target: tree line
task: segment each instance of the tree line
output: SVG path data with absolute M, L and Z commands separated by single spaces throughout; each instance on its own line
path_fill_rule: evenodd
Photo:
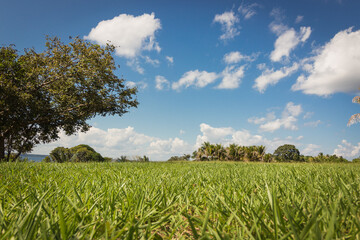
M 224 161 L 247 162 L 320 162 L 347 162 L 349 161 L 341 156 L 319 153 L 317 156 L 307 156 L 301 155 L 299 150 L 294 145 L 286 144 L 278 147 L 273 154 L 265 152 L 266 148 L 262 145 L 258 146 L 243 146 L 233 143 L 226 147 L 221 144 L 212 144 L 208 142 L 204 142 L 197 150 L 193 152 L 192 157 L 195 161 Z M 173 156 L 168 161 L 190 161 L 190 155 L 185 155 L 183 156 Z M 355 162 L 360 162 L 360 157 L 359 160 L 354 159 Z

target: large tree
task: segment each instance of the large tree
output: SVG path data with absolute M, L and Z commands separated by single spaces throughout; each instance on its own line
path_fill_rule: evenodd
M 76 38 L 72 39 L 67 45 L 56 38 L 47 38 L 45 51 L 38 53 L 33 49 L 26 49 L 21 56 L 13 46 L 0 47 L 0 160 L 6 158 L 6 153 L 16 152 L 19 156 L 22 153 L 31 151 L 36 144 L 50 142 L 59 138 L 59 132 L 64 131 L 68 136 L 79 131 L 87 131 L 90 127 L 86 121 L 96 116 L 116 115 L 121 116 L 132 107 L 137 107 L 138 103 L 135 97 L 137 92 L 136 88 L 126 88 L 124 80 L 115 75 L 116 66 L 112 55 L 115 49 L 111 44 L 104 47 Z

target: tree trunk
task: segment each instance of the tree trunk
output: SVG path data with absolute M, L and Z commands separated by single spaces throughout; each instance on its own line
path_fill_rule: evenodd
M 5 142 L 4 138 L 2 134 L 0 134 L 0 162 L 3 161 L 4 161 L 5 157 Z

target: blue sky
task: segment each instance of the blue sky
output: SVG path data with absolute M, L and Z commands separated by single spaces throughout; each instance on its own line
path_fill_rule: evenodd
M 38 1 L 2 1 L 0 12 L 0 44 L 15 44 L 18 50 L 33 47 L 39 51 L 44 50 L 45 35 L 58 36 L 67 42 L 68 36 L 79 36 L 95 43 L 103 44 L 109 41 L 118 46 L 114 58 L 121 67 L 116 73 L 126 79 L 128 86 L 138 86 L 139 106 L 122 117 L 93 118 L 90 122 L 93 127 L 88 133 L 68 137 L 62 134 L 60 140 L 50 144 L 37 146 L 32 153 L 48 154 L 55 146 L 69 147 L 82 143 L 89 144 L 102 154 L 109 157 L 148 155 L 151 160 L 165 160 L 172 156 L 192 152 L 204 141 L 223 144 L 236 143 L 242 145 L 265 145 L 268 152 L 272 152 L 279 146 L 286 143 L 295 144 L 304 155 L 316 155 L 320 152 L 341 155 L 351 160 L 360 155 L 359 123 L 348 127 L 347 122 L 351 115 L 360 112 L 360 105 L 352 102 L 352 98 L 359 93 L 360 81 L 360 2 L 354 0 L 238 1 L 231 0 L 219 1 Z

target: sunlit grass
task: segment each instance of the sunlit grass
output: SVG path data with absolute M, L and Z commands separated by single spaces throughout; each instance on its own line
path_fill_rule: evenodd
M 319 239 L 360 239 L 360 164 L 282 164 L 201 162 L 197 163 L 70 163 L 63 164 L 29 163 L 0 163 L 0 239 L 33 239 L 150 239 L 192 239 Z

